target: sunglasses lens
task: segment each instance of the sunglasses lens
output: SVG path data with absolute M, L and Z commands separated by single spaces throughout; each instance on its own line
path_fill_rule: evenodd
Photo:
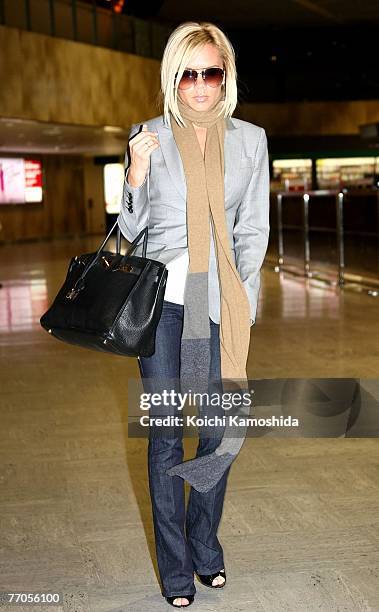
M 196 73 L 193 72 L 189 70 L 185 70 L 179 83 L 178 88 L 183 90 L 191 88 L 194 85 Z
M 221 85 L 223 78 L 223 70 L 220 68 L 209 68 L 205 70 L 205 82 L 207 86 L 213 87 L 217 87 Z
M 205 85 L 212 87 L 217 87 L 221 85 L 223 78 L 223 70 L 220 68 L 206 68 L 205 71 Z M 178 88 L 182 90 L 189 89 L 195 84 L 197 75 L 196 71 L 188 70 L 184 70 L 182 77 L 179 83 Z M 201 76 L 199 73 L 199 79 Z

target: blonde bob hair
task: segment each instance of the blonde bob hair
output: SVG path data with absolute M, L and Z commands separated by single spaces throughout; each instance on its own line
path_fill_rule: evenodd
M 170 111 L 179 124 L 185 127 L 184 121 L 180 113 L 177 100 L 178 94 L 178 85 L 184 70 L 187 65 L 192 54 L 209 43 L 217 47 L 222 58 L 225 75 L 223 106 L 220 116 L 227 117 L 231 116 L 237 104 L 237 76 L 235 62 L 235 53 L 231 43 L 227 37 L 216 25 L 206 22 L 195 22 L 189 21 L 181 24 L 172 32 L 166 44 L 161 64 L 161 88 L 159 94 L 160 104 L 163 105 L 164 122 L 168 127 Z M 175 83 L 175 73 L 179 74 Z

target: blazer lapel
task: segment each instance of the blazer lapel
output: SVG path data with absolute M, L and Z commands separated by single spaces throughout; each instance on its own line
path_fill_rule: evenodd
M 171 127 L 165 124 L 163 114 L 162 119 L 157 128 L 162 153 L 170 176 L 178 192 L 186 203 L 186 183 L 183 165 L 175 141 Z M 225 199 L 229 198 L 232 192 L 232 187 L 235 182 L 235 173 L 240 164 L 242 143 L 240 126 L 231 118 L 227 118 L 226 123 L 224 149 L 225 171 L 224 179 L 225 181 Z

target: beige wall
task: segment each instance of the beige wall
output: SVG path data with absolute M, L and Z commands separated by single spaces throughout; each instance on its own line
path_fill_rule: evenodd
M 0 26 L 0 81 L 2 85 L 0 100 L 0 116 L 21 118 L 81 125 L 110 125 L 126 127 L 139 120 L 152 117 L 158 114 L 155 101 L 159 87 L 159 61 L 98 47 L 11 28 Z
M 332 135 L 355 134 L 359 133 L 359 125 L 374 122 L 379 122 L 379 100 L 362 100 L 358 101 L 307 102 L 275 104 L 270 103 L 260 104 L 244 104 L 240 109 L 237 115 L 241 118 L 264 127 L 269 135 Z

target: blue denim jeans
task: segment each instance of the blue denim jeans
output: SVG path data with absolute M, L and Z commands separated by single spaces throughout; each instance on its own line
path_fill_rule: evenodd
M 215 487 L 208 492 L 202 494 L 191 488 L 186 512 L 184 480 L 177 476 L 168 476 L 165 471 L 184 460 L 182 435 L 179 433 L 169 437 L 149 435 L 148 458 L 148 471 L 150 492 L 152 507 L 157 559 L 162 588 L 162 595 L 166 597 L 191 595 L 195 594 L 194 571 L 200 574 L 210 574 L 215 573 L 224 567 L 223 551 L 217 536 L 217 532 L 221 518 L 229 468 Z M 142 357 L 138 360 L 144 388 L 146 392 L 144 379 L 158 377 L 180 379 L 180 346 L 183 323 L 183 305 L 164 301 L 162 315 L 156 331 L 156 349 L 154 354 L 147 358 Z M 221 380 L 219 336 L 219 326 L 210 319 L 211 337 L 211 379 Z M 199 437 L 196 457 L 209 454 L 217 447 L 220 441 L 217 436 Z M 174 414 L 174 407 L 166 413 Z

